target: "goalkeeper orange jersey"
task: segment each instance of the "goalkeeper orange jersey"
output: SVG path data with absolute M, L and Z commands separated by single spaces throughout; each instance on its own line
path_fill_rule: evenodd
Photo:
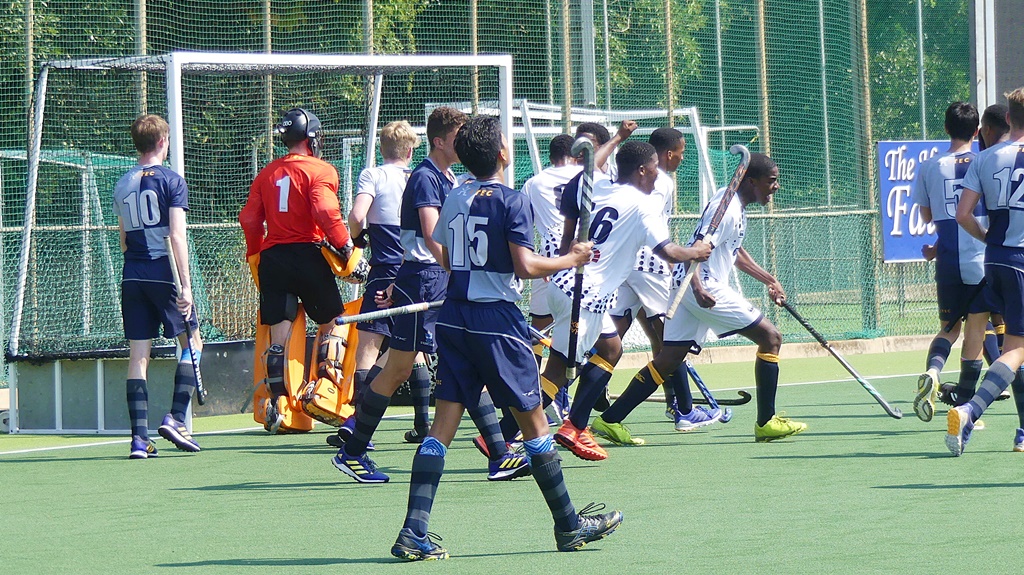
M 350 240 L 349 232 L 342 219 L 338 197 L 339 178 L 336 169 L 326 161 L 310 156 L 290 154 L 272 161 L 258 174 L 251 185 L 248 199 L 238 218 L 246 238 L 247 257 L 279 244 L 304 243 L 318 243 L 325 238 L 336 248 L 344 247 Z

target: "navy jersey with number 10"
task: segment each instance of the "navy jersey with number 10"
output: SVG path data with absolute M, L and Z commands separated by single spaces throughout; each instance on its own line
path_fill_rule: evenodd
M 169 208 L 188 210 L 188 190 L 183 178 L 174 171 L 159 165 L 137 165 L 122 177 L 115 186 L 113 202 L 114 213 L 121 217 L 127 248 L 124 260 L 153 260 L 167 256 L 164 240 L 170 233 Z
M 444 202 L 432 237 L 447 249 L 451 273 L 449 280 L 446 299 L 478 302 L 517 301 L 521 300 L 522 281 L 515 276 L 509 242 L 533 249 L 533 226 L 530 203 L 525 195 L 493 180 L 481 181 L 474 180 L 453 190 Z

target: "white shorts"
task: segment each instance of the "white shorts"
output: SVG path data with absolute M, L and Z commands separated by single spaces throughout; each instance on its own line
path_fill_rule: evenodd
M 732 287 L 715 282 L 708 282 L 705 287 L 717 301 L 713 308 L 702 308 L 697 304 L 692 290 L 687 290 L 674 317 L 665 321 L 664 340 L 666 345 L 680 345 L 689 342 L 695 343 L 699 353 L 699 348 L 707 339 L 709 330 L 715 333 L 719 338 L 735 334 L 759 323 L 763 316 L 748 300 L 735 291 Z
M 578 338 L 575 360 L 580 363 L 587 352 L 591 350 L 601 335 L 614 336 L 618 334 L 611 317 L 606 313 L 598 313 L 582 308 L 580 312 Z M 553 316 L 552 349 L 560 353 L 564 356 L 569 357 L 567 353 L 572 304 L 572 298 L 556 287 L 548 290 L 548 305 Z
M 557 291 L 552 282 L 539 278 L 531 280 L 531 285 L 530 304 L 529 311 L 532 316 L 548 316 L 552 314 L 548 303 L 548 295 L 549 291 L 553 290 Z
M 609 311 L 610 315 L 615 318 L 628 316 L 635 320 L 640 308 L 644 309 L 648 318 L 663 316 L 669 305 L 669 294 L 671 282 L 670 276 L 647 272 L 633 270 L 617 291 L 617 302 Z

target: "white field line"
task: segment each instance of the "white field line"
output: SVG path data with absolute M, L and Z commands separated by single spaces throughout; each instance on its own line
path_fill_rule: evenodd
M 779 384 L 779 387 L 802 386 L 849 382 L 855 380 L 852 377 L 848 378 L 807 382 L 800 382 Z M 910 374 L 900 374 L 890 375 L 868 376 L 863 377 L 868 381 L 920 376 L 920 372 Z M 711 392 L 726 391 L 734 391 L 755 389 L 756 386 L 752 386 L 720 388 L 709 388 Z M 647 401 L 664 400 L 664 394 L 656 394 L 649 397 Z M 944 370 L 943 373 L 959 373 L 959 370 Z M 618 395 L 611 395 L 612 399 L 617 399 Z
M 6 451 L 0 452 L 0 456 L 42 452 L 66 449 L 70 449 L 113 445 L 130 443 L 130 439 L 115 440 L 60 446 L 55 446 Z M 249 427 L 243 428 L 216 431 L 198 432 L 192 434 L 196 436 L 227 434 L 261 430 L 264 427 Z M 402 414 L 400 415 L 385 415 L 382 419 L 394 419 L 409 418 L 413 416 L 412 414 Z

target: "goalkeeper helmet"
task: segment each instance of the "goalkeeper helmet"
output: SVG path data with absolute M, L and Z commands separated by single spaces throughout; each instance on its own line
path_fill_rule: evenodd
M 285 145 L 290 146 L 303 140 L 307 141 L 313 156 L 320 158 L 322 153 L 321 121 L 311 112 L 301 108 L 294 108 L 285 113 L 280 123 L 275 127 L 275 131 L 280 134 Z

